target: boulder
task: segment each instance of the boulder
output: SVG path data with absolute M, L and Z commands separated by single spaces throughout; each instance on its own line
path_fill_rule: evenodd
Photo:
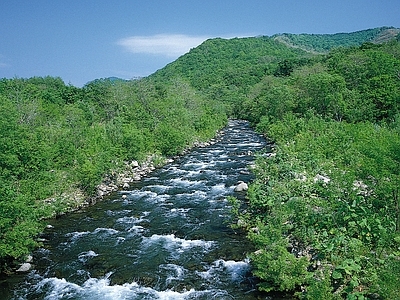
M 21 264 L 21 266 L 15 271 L 18 272 L 28 272 L 32 267 L 32 265 L 28 262 Z
M 248 186 L 245 182 L 241 181 L 239 181 L 236 186 L 234 190 L 235 192 L 239 192 L 246 191 L 248 190 Z

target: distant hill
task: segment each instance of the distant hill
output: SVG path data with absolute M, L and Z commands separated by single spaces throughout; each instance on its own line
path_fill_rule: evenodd
M 150 76 L 159 79 L 177 76 L 188 79 L 195 88 L 202 89 L 208 89 L 221 83 L 237 87 L 246 87 L 257 82 L 264 75 L 274 73 L 279 63 L 285 60 L 296 60 L 298 64 L 315 54 L 326 53 L 333 48 L 342 47 L 359 46 L 367 42 L 382 43 L 393 39 L 400 35 L 400 29 L 392 27 L 379 27 L 381 28 L 370 29 L 349 33 L 325 34 L 277 34 L 270 37 L 266 36 L 227 39 L 217 38 L 207 40 L 197 47 L 192 49 L 187 53 Z
M 370 29 L 349 33 L 323 34 L 294 34 L 286 33 L 273 35 L 272 38 L 277 41 L 281 42 L 291 47 L 298 48 L 306 51 L 320 53 L 325 53 L 334 48 L 341 47 L 359 46 L 365 42 L 378 43 L 383 43 L 395 38 L 399 35 L 400 29 L 392 27 L 381 27 L 379 28 Z
M 315 55 L 326 53 L 331 49 L 339 47 L 359 46 L 366 42 L 381 43 L 394 38 L 399 34 L 400 30 L 392 27 L 383 27 L 350 33 L 324 34 L 279 34 L 272 36 L 263 36 L 227 39 L 217 38 L 207 40 L 197 47 L 192 49 L 187 53 L 148 77 L 153 80 L 163 83 L 166 79 L 181 78 L 188 82 L 193 87 L 203 92 L 211 98 L 217 98 L 221 101 L 236 104 L 241 102 L 248 92 L 250 87 L 257 83 L 266 75 L 287 75 L 294 67 L 304 65 Z
M 225 39 L 219 38 L 209 39 L 165 67 L 149 77 L 164 81 L 165 78 L 178 77 L 184 78 L 189 81 L 192 86 L 202 91 L 206 90 L 212 94 L 217 93 L 220 97 L 222 89 L 229 94 L 228 88 L 232 91 L 243 90 L 256 83 L 267 74 L 272 74 L 281 60 L 286 59 L 293 59 L 312 55 L 303 50 L 290 47 L 269 37 L 262 36 L 257 37 Z

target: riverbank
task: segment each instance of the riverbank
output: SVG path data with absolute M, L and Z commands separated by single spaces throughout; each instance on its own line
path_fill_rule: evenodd
M 71 297 L 91 299 L 100 294 L 113 295 L 112 299 L 142 297 L 155 298 L 164 296 L 212 298 L 230 295 L 237 299 L 256 299 L 255 279 L 249 272 L 250 265 L 244 253 L 250 248 L 243 232 L 230 228 L 231 214 L 227 197 L 237 195 L 234 189 L 238 181 L 250 182 L 253 177 L 246 171 L 255 159 L 254 152 L 264 148 L 265 140 L 249 128 L 248 123 L 233 121 L 213 145 L 208 147 L 196 148 L 165 166 L 154 170 L 151 174 L 132 184 L 130 188 L 122 189 L 94 205 L 87 207 L 79 213 L 72 213 L 49 221 L 50 226 L 41 237 L 45 239 L 42 248 L 34 252 L 35 271 L 22 278 L 26 282 L 13 289 L 13 297 L 42 299 L 50 295 L 56 296 L 67 290 Z
M 217 131 L 214 137 L 208 141 L 204 142 L 196 142 L 176 156 L 170 157 L 166 157 L 159 154 L 149 154 L 144 161 L 139 163 L 137 160 L 123 162 L 121 167 L 116 166 L 116 168 L 105 175 L 103 180 L 96 188 L 94 195 L 88 196 L 84 196 L 81 193 L 77 193 L 77 195 L 70 195 L 69 198 L 74 199 L 78 199 L 81 194 L 84 197 L 82 197 L 77 201 L 78 205 L 72 206 L 64 213 L 72 212 L 96 203 L 102 200 L 109 195 L 122 189 L 128 189 L 132 183 L 139 181 L 150 174 L 155 170 L 167 164 L 197 148 L 203 148 L 209 146 L 218 142 L 220 135 L 224 133 L 222 128 L 221 130 Z
M 130 185 L 141 180 L 145 177 L 150 175 L 154 171 L 197 148 L 203 148 L 214 144 L 220 140 L 221 136 L 224 132 L 223 128 L 216 131 L 214 137 L 207 141 L 202 142 L 196 141 L 190 146 L 184 149 L 179 155 L 171 157 L 166 157 L 159 154 L 149 154 L 143 161 L 139 162 L 135 160 L 131 161 L 127 161 L 120 164 L 116 164 L 114 168 L 107 173 L 101 183 L 97 186 L 95 191 L 92 195 L 88 195 L 80 189 L 72 186 L 60 195 L 42 200 L 42 206 L 49 210 L 47 217 L 42 219 L 43 226 L 41 231 L 44 231 L 47 225 L 46 220 L 59 217 L 71 213 L 76 212 L 89 206 L 94 205 L 114 193 L 120 190 L 129 189 Z M 23 273 L 30 271 L 33 266 L 32 255 L 31 254 L 16 260 L 9 260 L 2 266 L 1 273 L 2 277 L 10 275 L 16 272 Z M 40 246 L 44 240 L 40 237 L 42 233 L 38 233 L 36 241 Z

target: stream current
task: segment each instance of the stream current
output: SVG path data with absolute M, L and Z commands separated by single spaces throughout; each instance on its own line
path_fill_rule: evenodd
M 80 211 L 49 221 L 53 228 L 46 229 L 44 246 L 33 253 L 35 269 L 9 292 L 8 299 L 213 299 L 255 299 L 259 296 L 246 254 L 253 249 L 242 232 L 233 230 L 229 225 L 233 222 L 227 197 L 231 195 L 243 199 L 244 194 L 234 192 L 235 185 L 240 181 L 249 182 L 254 178 L 248 171 L 248 167 L 254 160 L 254 153 L 267 148 L 265 139 L 253 131 L 247 122 L 234 120 L 226 127 L 216 143 L 203 148 L 197 148 L 132 185 L 129 189 L 120 191 L 101 202 Z

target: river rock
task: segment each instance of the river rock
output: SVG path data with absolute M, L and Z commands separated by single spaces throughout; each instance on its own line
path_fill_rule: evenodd
M 133 177 L 134 182 L 135 181 L 140 181 L 141 180 L 141 176 L 137 174 Z
M 31 263 L 27 262 L 22 264 L 21 265 L 16 271 L 17 272 L 28 272 L 32 267 Z
M 248 186 L 245 182 L 241 181 L 239 181 L 236 186 L 234 190 L 235 192 L 239 192 L 246 191 L 248 190 Z

